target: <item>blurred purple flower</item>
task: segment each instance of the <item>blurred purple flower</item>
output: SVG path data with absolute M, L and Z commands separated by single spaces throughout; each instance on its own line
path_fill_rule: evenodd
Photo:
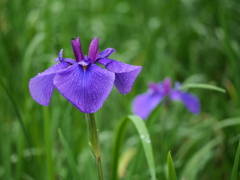
M 165 78 L 163 82 L 157 83 L 150 83 L 149 86 L 149 90 L 145 93 L 139 95 L 135 97 L 132 108 L 134 113 L 144 119 L 147 119 L 150 114 L 154 109 L 162 100 L 165 96 L 169 95 L 170 100 L 175 101 L 181 101 L 191 113 L 196 114 L 200 113 L 200 103 L 198 99 L 195 95 L 180 90 L 181 85 L 179 82 L 175 83 L 175 87 L 173 89 L 171 86 L 171 81 L 169 78 Z
M 48 106 L 55 86 L 61 94 L 76 107 L 83 112 L 88 113 L 94 113 L 101 107 L 111 91 L 113 84 L 114 84 L 120 93 L 125 94 L 129 93 L 136 78 L 142 68 L 141 66 L 136 66 L 130 65 L 106 58 L 116 51 L 112 48 L 108 48 L 99 53 L 98 50 L 98 38 L 93 39 L 89 47 L 88 56 L 84 56 L 81 47 L 80 38 L 71 40 L 73 50 L 76 60 L 62 57 L 63 51 L 62 49 L 58 56 L 59 57 L 53 61 L 60 63 L 54 65 L 48 69 L 31 79 L 30 78 L 29 87 L 30 93 L 33 99 L 41 105 Z M 106 69 L 105 69 L 95 64 L 98 63 L 104 65 Z

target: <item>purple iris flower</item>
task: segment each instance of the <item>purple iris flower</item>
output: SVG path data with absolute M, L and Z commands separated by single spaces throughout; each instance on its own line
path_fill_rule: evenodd
M 181 101 L 191 113 L 196 114 L 200 113 L 200 103 L 197 97 L 194 95 L 184 91 L 180 90 L 181 85 L 179 82 L 175 83 L 175 87 L 173 89 L 171 86 L 171 81 L 169 78 L 165 78 L 163 82 L 157 83 L 150 83 L 149 86 L 149 90 L 145 93 L 139 95 L 135 97 L 132 108 L 134 113 L 139 116 L 143 119 L 147 119 L 147 118 L 157 105 L 162 101 L 165 96 L 169 95 L 170 100 L 175 101 Z
M 135 66 L 116 61 L 108 58 L 115 50 L 112 48 L 108 48 L 99 53 L 98 50 L 98 38 L 93 39 L 89 47 L 88 56 L 83 55 L 79 36 L 76 40 L 74 39 L 71 40 L 73 50 L 76 60 L 68 58 L 63 58 L 63 50 L 61 50 L 58 56 L 59 57 L 53 61 L 60 63 L 54 65 L 48 69 L 31 79 L 29 83 L 29 88 L 32 98 L 41 105 L 48 106 L 54 89 L 55 88 L 69 101 L 76 107 L 83 112 L 88 113 L 93 113 L 100 109 L 106 99 L 110 93 L 113 85 L 113 83 L 121 94 L 125 94 L 129 93 L 137 76 L 140 72 L 142 68 L 141 66 Z M 95 63 L 102 64 L 107 69 L 105 69 Z

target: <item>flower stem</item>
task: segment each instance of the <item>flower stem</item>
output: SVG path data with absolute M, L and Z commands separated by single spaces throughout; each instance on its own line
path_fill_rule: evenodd
M 90 141 L 89 144 L 94 155 L 97 163 L 98 170 L 99 180 L 103 180 L 102 170 L 101 161 L 100 151 L 99 147 L 98 138 L 98 134 L 97 130 L 96 125 L 94 114 L 95 113 L 85 113 L 85 114 L 87 125 L 88 132 Z

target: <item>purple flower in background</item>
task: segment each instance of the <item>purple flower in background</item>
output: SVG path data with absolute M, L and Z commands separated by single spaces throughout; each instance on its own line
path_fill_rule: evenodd
M 60 51 L 58 58 L 53 61 L 59 62 L 30 80 L 29 84 L 29 88 L 32 98 L 41 105 L 48 106 L 54 89 L 55 88 L 69 101 L 76 107 L 83 112 L 88 113 L 94 113 L 101 107 L 111 91 L 113 84 L 114 84 L 120 93 L 125 94 L 129 93 L 136 78 L 142 68 L 141 66 L 135 66 L 116 61 L 108 58 L 115 50 L 112 48 L 108 48 L 99 53 L 98 50 L 98 38 L 93 39 L 89 47 L 88 56 L 84 56 L 81 47 L 80 38 L 71 40 L 73 50 L 76 60 L 62 57 L 63 50 Z M 106 69 L 99 66 L 96 63 L 104 65 Z
M 156 106 L 162 101 L 165 96 L 169 95 L 170 100 L 175 101 L 181 101 L 191 113 L 196 114 L 198 114 L 200 110 L 200 103 L 198 99 L 195 95 L 185 92 L 181 90 L 180 89 L 181 84 L 179 82 L 175 83 L 175 87 L 173 89 L 171 86 L 171 81 L 169 78 L 165 78 L 163 82 L 157 83 L 150 83 L 149 86 L 149 90 L 145 93 L 139 95 L 135 97 L 132 108 L 134 113 L 144 119 L 146 119 Z

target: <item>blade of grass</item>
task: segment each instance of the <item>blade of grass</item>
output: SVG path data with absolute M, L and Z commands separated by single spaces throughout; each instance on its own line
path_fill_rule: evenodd
M 168 170 L 168 179 L 171 180 L 177 180 L 176 175 L 174 164 L 172 159 L 170 151 L 169 151 L 167 156 Z
M 77 167 L 73 156 L 69 146 L 60 129 L 58 131 L 60 138 L 62 144 L 65 150 L 66 156 L 67 156 L 67 160 L 71 168 L 72 173 L 75 179 L 81 179 L 81 178 L 76 168 Z
M 224 120 L 220 121 L 216 124 L 215 128 L 223 128 L 231 126 L 235 126 L 240 124 L 240 117 L 235 117 L 237 118 L 231 118 Z
M 209 154 L 211 154 L 212 149 L 220 143 L 222 142 L 222 138 L 220 137 L 218 137 L 210 141 L 198 151 L 193 155 L 191 159 L 187 160 L 189 161 L 187 162 L 183 172 L 183 176 L 182 178 L 192 179 L 196 179 L 197 174 L 202 166 L 206 163 L 207 160 L 209 160 Z
M 181 89 L 186 90 L 184 89 L 193 88 L 199 88 L 204 89 L 213 90 L 225 93 L 226 91 L 225 89 L 217 87 L 212 85 L 206 84 L 183 84 L 181 87 Z
M 226 7 L 227 7 L 224 0 L 220 0 L 222 1 L 219 1 L 218 12 L 218 16 L 219 22 L 224 34 L 223 38 L 224 38 L 223 40 L 225 48 L 223 48 L 229 60 L 229 62 L 231 69 L 232 74 L 235 74 L 239 72 L 239 68 L 238 70 L 239 65 L 239 61 L 237 61 L 235 60 L 239 58 L 237 55 L 232 45 L 232 41 L 231 36 L 229 30 L 229 23 L 227 19 L 227 16 L 229 16 L 228 11 Z M 236 89 L 238 89 L 240 88 L 239 79 L 235 76 L 233 76 L 233 81 L 236 87 Z M 240 103 L 240 96 L 237 96 L 238 104 Z
M 0 84 L 2 85 L 3 89 L 7 95 L 10 100 L 12 104 L 19 121 L 21 127 L 25 137 L 28 143 L 29 149 L 31 149 L 31 144 L 30 137 L 27 132 L 23 122 L 23 119 L 20 112 L 18 107 L 17 106 L 16 101 L 15 103 L 14 99 L 11 94 L 9 90 L 5 85 L 3 82 L 1 76 L 0 79 Z
M 163 102 L 169 97 L 167 96 L 163 98 L 163 99 L 155 108 L 150 114 L 147 120 L 145 120 L 147 128 L 148 128 L 149 132 L 151 132 L 153 126 L 156 121 L 159 120 L 159 116 L 160 118 L 162 111 L 162 107 L 161 109 Z M 137 154 L 134 156 L 138 158 L 134 158 L 132 163 L 131 164 L 130 168 L 129 166 L 128 177 L 130 178 L 132 176 L 132 172 L 136 172 L 136 171 L 141 164 L 143 164 L 144 158 L 145 157 L 141 155 L 144 153 L 142 149 L 141 148 L 141 144 L 139 144 L 137 148 L 139 150 L 135 153 Z
M 52 139 L 50 135 L 51 131 L 50 119 L 48 109 L 48 107 L 44 107 L 44 134 L 46 149 L 46 163 L 47 179 L 50 180 L 54 180 L 54 165 L 52 159 L 52 148 L 51 139 Z
M 239 159 L 240 153 L 240 141 L 238 147 L 236 154 L 233 167 L 231 176 L 231 180 L 237 180 L 238 170 Z
M 110 179 L 114 180 L 118 179 L 117 175 L 118 163 L 120 150 L 123 143 L 123 140 L 125 133 L 127 127 L 129 122 L 133 122 L 132 123 L 136 129 L 140 138 L 143 148 L 146 158 L 148 164 L 151 177 L 152 180 L 156 180 L 156 176 L 153 154 L 151 143 L 149 136 L 148 131 L 145 124 L 143 120 L 137 116 L 132 115 L 130 116 L 124 117 L 120 122 L 116 130 L 114 141 L 113 151 L 112 166 L 112 178 Z
M 9 136 L 7 136 L 3 139 L 5 139 L 4 142 L 3 151 L 2 149 L 3 153 L 3 161 L 4 171 L 5 169 L 4 173 L 3 177 L 5 177 L 2 179 L 11 179 L 11 173 L 12 175 L 11 170 L 11 146 L 10 148 L 11 144 L 11 137 Z

